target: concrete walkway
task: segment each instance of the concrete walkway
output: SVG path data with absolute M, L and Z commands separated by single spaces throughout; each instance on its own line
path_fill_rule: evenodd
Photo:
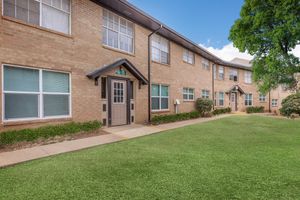
M 46 145 L 29 148 L 8 152 L 0 153 L 0 168 L 5 167 L 16 164 L 45 157 L 59 154 L 83 149 L 124 140 L 143 136 L 168 130 L 195 124 L 215 120 L 233 115 L 226 114 L 226 115 L 217 116 L 212 118 L 202 118 L 160 125 L 157 126 L 131 125 L 117 127 L 105 128 L 103 129 L 110 134 L 81 139 Z

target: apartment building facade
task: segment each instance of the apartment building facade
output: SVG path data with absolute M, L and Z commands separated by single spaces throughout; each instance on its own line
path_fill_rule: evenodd
M 168 27 L 127 2 L 120 0 L 1 0 L 0 37 L 1 87 L 0 99 L 1 129 L 24 127 L 57 122 L 98 120 L 109 126 L 115 126 L 133 123 L 147 123 L 151 116 L 159 114 L 171 114 L 177 112 L 188 112 L 195 109 L 195 100 L 200 97 L 213 99 L 215 103 L 215 108 L 226 107 L 231 107 L 233 111 L 245 111 L 247 106 L 264 106 L 266 110 L 279 108 L 279 96 L 261 95 L 257 92 L 257 87 L 252 81 L 251 67 L 241 64 L 224 61 L 208 52 Z

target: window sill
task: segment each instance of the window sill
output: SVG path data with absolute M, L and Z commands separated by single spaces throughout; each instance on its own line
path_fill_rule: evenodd
M 27 23 L 21 20 L 6 16 L 2 16 L 2 19 L 12 22 L 20 24 L 26 26 L 40 30 L 54 34 L 68 38 L 73 39 L 73 36 L 69 34 L 62 33 L 57 31 L 46 28 L 36 25 Z
M 188 62 L 183 60 L 183 63 L 193 66 L 195 66 L 195 63 L 188 63 Z
M 161 63 L 157 61 L 152 60 L 152 64 L 153 63 L 166 66 L 169 67 L 170 67 L 170 64 L 167 64 Z
M 125 51 L 123 51 L 119 49 L 115 48 L 102 44 L 102 47 L 106 49 L 114 51 L 120 53 L 134 57 L 135 57 L 135 54 L 134 53 L 130 53 Z
M 153 110 L 150 112 L 154 114 L 161 113 L 167 113 L 171 111 L 168 109 L 165 110 Z
M 196 101 L 194 100 L 183 100 L 183 102 L 187 103 L 191 103 Z
M 22 125 L 26 125 L 40 123 L 57 122 L 65 122 L 72 121 L 72 117 L 56 117 L 58 118 L 53 118 L 37 119 L 20 120 L 3 121 L 3 123 L 2 121 L 3 126 L 9 126 Z

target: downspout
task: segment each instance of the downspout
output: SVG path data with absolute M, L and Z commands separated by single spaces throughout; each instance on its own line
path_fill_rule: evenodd
M 163 27 L 161 24 L 160 27 L 148 35 L 148 123 L 151 123 L 151 52 L 150 54 L 151 50 L 151 37 L 152 35 L 157 33 L 159 30 L 163 28 Z
M 216 69 L 217 71 L 217 68 L 215 64 L 213 64 L 212 67 L 212 93 L 213 107 L 213 111 L 215 108 L 215 96 L 214 87 L 215 73 L 214 75 L 215 71 Z
M 272 104 L 271 97 L 271 89 L 269 92 L 269 113 L 273 112 L 271 110 L 271 102 Z

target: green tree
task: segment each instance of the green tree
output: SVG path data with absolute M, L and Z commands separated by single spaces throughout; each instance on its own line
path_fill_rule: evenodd
M 236 20 L 230 31 L 230 35 L 229 38 L 240 51 L 249 53 L 254 56 L 252 63 L 253 67 L 254 81 L 258 84 L 259 88 L 262 92 L 266 92 L 273 88 L 275 88 L 280 84 L 285 84 L 291 88 L 295 88 L 297 84 L 294 74 L 300 71 L 300 63 L 299 58 L 295 57 L 291 52 L 300 42 L 300 0 L 245 0 L 245 1 L 240 13 L 240 18 Z

